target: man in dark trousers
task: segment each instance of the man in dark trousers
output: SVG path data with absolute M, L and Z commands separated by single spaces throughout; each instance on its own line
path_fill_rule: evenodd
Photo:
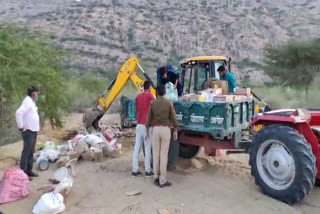
M 161 85 L 166 85 L 166 83 L 171 82 L 173 85 L 175 90 L 176 88 L 177 90 L 179 98 L 181 95 L 182 97 L 182 86 L 179 80 L 179 75 L 178 71 L 175 67 L 171 65 L 167 65 L 167 66 L 160 67 L 157 72 L 158 80 L 158 85 L 163 84 Z
M 174 140 L 177 140 L 177 124 L 175 110 L 172 103 L 164 97 L 165 93 L 166 93 L 164 84 L 157 87 L 157 96 L 156 100 L 152 101 L 149 108 L 146 125 L 147 131 L 147 138 L 151 137 L 152 141 L 153 157 L 153 164 L 154 176 L 155 180 L 154 182 L 156 186 L 162 187 L 171 186 L 171 183 L 167 179 L 167 174 L 168 152 L 170 143 L 171 133 L 171 125 L 174 129 L 173 136 Z M 152 136 L 149 136 L 149 129 L 152 128 Z
M 23 144 L 23 148 L 20 161 L 20 168 L 30 177 L 37 177 L 38 175 L 32 171 L 33 165 L 33 155 L 36 142 L 37 138 L 37 133 L 40 129 L 40 121 L 37 107 L 36 102 L 38 98 L 39 90 L 34 86 L 30 86 L 27 90 L 27 95 L 23 101 L 21 105 L 16 112 L 16 120 L 18 128 L 22 134 Z

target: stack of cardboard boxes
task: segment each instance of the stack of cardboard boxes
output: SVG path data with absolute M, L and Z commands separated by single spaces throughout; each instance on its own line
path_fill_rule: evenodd
M 198 92 L 200 93 L 199 95 L 191 94 L 185 95 L 179 98 L 180 101 L 199 102 L 228 102 L 245 100 L 252 97 L 250 88 L 237 88 L 235 89 L 235 93 L 231 94 L 228 93 L 228 85 L 227 81 L 220 81 L 213 79 L 208 81 L 208 84 L 209 88 L 205 90 Z

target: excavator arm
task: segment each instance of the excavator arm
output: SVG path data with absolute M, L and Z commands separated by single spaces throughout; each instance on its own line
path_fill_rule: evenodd
M 139 65 L 137 57 L 131 57 L 123 64 L 119 71 L 117 77 L 113 81 L 106 91 L 97 99 L 97 106 L 92 110 L 85 113 L 83 117 L 83 122 L 86 129 L 90 131 L 92 127 L 97 130 L 99 128 L 98 123 L 104 114 L 110 107 L 113 102 L 130 79 L 139 91 L 143 91 L 143 86 L 144 80 L 139 77 L 136 73 L 137 67 L 141 69 L 146 79 L 152 83 L 151 92 L 155 97 L 156 93 L 155 88 L 152 82 L 150 77 L 146 74 L 140 65 Z

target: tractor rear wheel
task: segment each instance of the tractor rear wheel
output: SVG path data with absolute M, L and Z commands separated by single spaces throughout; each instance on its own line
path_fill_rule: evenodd
M 251 166 L 251 173 L 254 178 L 256 183 L 264 193 L 276 199 L 284 202 L 290 204 L 296 203 L 300 201 L 307 195 L 309 191 L 314 185 L 316 173 L 315 158 L 313 155 L 310 144 L 306 142 L 305 138 L 294 129 L 288 126 L 278 125 L 271 125 L 263 128 L 254 136 L 250 151 L 250 156 L 249 163 Z
M 313 132 L 316 136 L 319 140 L 320 138 L 320 132 L 319 128 L 311 128 Z M 315 182 L 315 186 L 320 187 L 320 179 L 318 178 L 316 178 Z M 319 142 L 319 149 L 320 147 L 320 140 Z
M 199 146 L 192 145 L 186 144 L 184 144 L 180 143 L 179 150 L 179 156 L 183 158 L 190 159 L 197 155 L 197 154 L 199 150 Z

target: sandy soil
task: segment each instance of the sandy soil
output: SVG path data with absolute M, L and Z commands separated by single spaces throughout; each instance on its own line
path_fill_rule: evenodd
M 67 214 L 87 213 L 96 214 L 103 214 L 107 213 L 114 214 L 126 213 L 147 214 L 157 213 L 157 209 L 166 209 L 172 214 L 240 213 L 286 213 L 290 214 L 299 213 L 320 213 L 320 188 L 314 188 L 308 196 L 298 205 L 290 206 L 263 195 L 252 179 L 247 162 L 247 155 L 220 156 L 216 158 L 204 157 L 202 153 L 195 160 L 179 160 L 177 170 L 169 173 L 169 179 L 174 183 L 172 187 L 161 189 L 152 184 L 153 178 L 138 177 L 134 178 L 130 177 L 131 156 L 133 147 L 134 138 L 122 138 L 118 140 L 123 144 L 123 155 L 119 158 L 107 158 L 101 163 L 79 161 L 76 167 L 76 174 L 72 191 L 65 201 Z M 25 199 L 0 206 L 2 211 L 6 214 L 29 214 L 43 192 L 36 189 L 46 184 L 56 167 L 53 163 L 47 172 L 39 172 L 40 176 L 32 181 L 32 193 Z M 52 130 L 46 127 L 38 139 L 45 140 L 52 140 L 61 141 L 61 136 L 65 135 L 67 131 L 79 127 L 81 123 L 81 115 L 73 114 L 66 118 L 65 128 L 61 130 Z M 0 148 L 0 168 L 1 174 L 6 167 L 14 166 L 21 152 L 21 142 Z M 128 191 L 142 191 L 142 194 L 135 196 L 125 196 Z M 115 121 L 119 117 L 115 115 L 105 117 L 106 121 Z

